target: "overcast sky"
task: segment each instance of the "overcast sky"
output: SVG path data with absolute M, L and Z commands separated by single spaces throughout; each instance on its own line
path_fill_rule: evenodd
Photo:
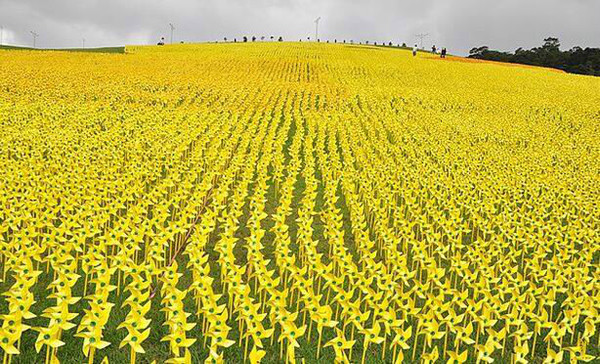
M 86 39 L 86 47 L 115 45 L 156 43 L 163 35 L 169 40 L 169 21 L 175 25 L 174 41 L 196 42 L 255 35 L 283 36 L 286 41 L 315 36 L 314 18 L 322 16 L 318 38 L 327 39 L 388 42 L 413 44 L 417 42 L 415 34 L 430 33 L 423 45 L 445 46 L 453 53 L 466 54 L 470 48 L 483 45 L 502 50 L 513 50 L 519 47 L 530 48 L 541 44 L 544 37 L 553 36 L 560 38 L 564 49 L 575 45 L 600 47 L 600 0 L 172 0 L 0 0 L 0 24 L 3 28 L 3 40 L 5 44 L 32 45 L 31 29 L 38 33 L 37 45 L 41 47 L 78 47 L 82 45 L 82 37 Z

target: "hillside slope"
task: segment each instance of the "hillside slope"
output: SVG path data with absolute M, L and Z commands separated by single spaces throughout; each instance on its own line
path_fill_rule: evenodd
M 599 354 L 598 276 L 600 217 L 600 78 L 564 74 L 541 69 L 468 62 L 380 47 L 300 43 L 239 43 L 126 47 L 125 54 L 19 51 L 0 50 L 0 259 L 3 275 L 0 285 L 1 348 L 21 364 L 59 359 L 62 363 L 101 362 L 211 362 L 303 362 L 380 362 L 430 360 L 529 362 L 593 359 Z

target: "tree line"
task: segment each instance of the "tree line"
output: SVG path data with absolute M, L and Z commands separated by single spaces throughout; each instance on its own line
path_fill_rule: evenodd
M 560 69 L 570 73 L 589 75 L 600 76 L 600 48 L 582 48 L 577 46 L 563 52 L 560 48 L 560 43 L 559 38 L 549 37 L 544 40 L 543 46 L 533 48 L 529 50 L 518 48 L 514 53 L 492 50 L 487 46 L 476 47 L 471 49 L 468 57 L 471 58 L 496 61 L 502 62 L 515 63 Z

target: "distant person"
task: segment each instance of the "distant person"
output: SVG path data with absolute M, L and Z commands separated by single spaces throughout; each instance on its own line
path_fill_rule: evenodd
M 165 44 L 164 37 L 161 37 L 161 38 L 157 44 L 157 45 L 161 46 Z
M 436 54 L 437 49 L 435 45 L 433 45 L 432 48 L 432 53 L 435 54 Z
M 412 50 L 413 56 L 416 56 L 418 51 L 418 47 L 417 44 L 415 44 Z
M 443 48 L 442 48 L 440 57 L 442 58 L 446 58 L 447 51 L 445 47 Z

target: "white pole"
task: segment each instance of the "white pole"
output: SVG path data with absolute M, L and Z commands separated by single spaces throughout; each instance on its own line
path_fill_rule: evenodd
M 169 23 L 169 24 L 171 31 L 170 43 L 173 44 L 173 32 L 175 28 L 173 24 L 171 23 Z
M 30 31 L 31 35 L 32 33 L 33 41 L 33 48 L 36 48 L 36 39 L 39 35 L 35 32 L 34 31 Z
M 416 37 L 420 39 L 420 44 L 422 50 L 423 48 L 423 42 L 424 38 L 428 37 L 429 35 L 429 33 L 419 33 L 421 34 L 417 34 Z
M 85 48 L 85 38 L 82 38 L 82 48 L 86 49 Z
M 315 35 L 315 41 L 318 41 L 318 32 L 319 22 L 321 18 L 322 17 L 318 17 L 315 21 L 316 26 Z
M 4 45 L 3 44 L 3 26 L 0 26 L 0 46 Z

